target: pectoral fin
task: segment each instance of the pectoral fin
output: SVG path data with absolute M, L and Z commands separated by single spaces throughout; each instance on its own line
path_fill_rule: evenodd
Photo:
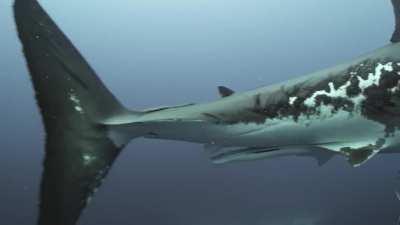
M 353 167 L 357 167 L 361 165 L 366 162 L 374 156 L 379 153 L 379 152 L 383 147 L 385 143 L 385 139 L 378 139 L 375 144 L 371 144 L 361 147 L 355 148 L 349 147 L 345 147 L 341 148 L 340 152 L 345 156 L 346 156 L 348 161 Z

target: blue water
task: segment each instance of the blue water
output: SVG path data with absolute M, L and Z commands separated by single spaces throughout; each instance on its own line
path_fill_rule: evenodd
M 81 51 L 113 93 L 127 106 L 137 109 L 154 106 L 211 101 L 218 98 L 216 89 L 217 85 L 225 85 L 239 92 L 285 80 L 342 62 L 387 44 L 393 29 L 393 19 L 390 1 L 362 0 L 342 0 L 332 1 L 308 0 L 301 1 L 291 0 L 190 0 L 153 0 L 139 1 L 117 0 L 112 1 L 78 0 L 61 1 L 40 0 L 43 6 Z M 320 169 L 312 159 L 293 157 L 216 166 L 211 164 L 199 145 L 167 141 L 139 140 L 132 141 L 119 158 L 104 184 L 81 218 L 80 225 L 126 225 L 135 224 L 168 225 L 394 225 L 400 213 L 400 203 L 393 192 L 400 186 L 398 175 L 400 155 L 377 156 L 360 168 L 353 169 L 339 156 Z M 44 133 L 13 21 L 10 0 L 2 0 L 0 4 L 0 147 L 0 225 L 23 225 L 34 224 L 36 219 L 43 150 Z

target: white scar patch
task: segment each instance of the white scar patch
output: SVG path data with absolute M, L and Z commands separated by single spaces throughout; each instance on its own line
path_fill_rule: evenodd
M 383 69 L 385 71 L 392 72 L 393 70 L 392 62 L 388 62 L 390 63 L 384 64 L 384 65 L 379 63 L 377 67 L 375 69 L 375 73 L 369 73 L 367 79 L 365 80 L 359 76 L 357 76 L 357 77 L 359 81 L 359 86 L 362 91 L 363 91 L 367 88 L 373 85 L 375 85 L 379 86 L 380 79 L 381 79 Z
M 363 93 L 365 89 L 373 85 L 377 85 L 378 87 L 382 75 L 382 71 L 386 71 L 391 72 L 393 71 L 393 62 L 388 63 L 384 64 L 379 63 L 376 67 L 374 73 L 369 73 L 367 79 L 364 80 L 362 77 L 358 76 L 356 72 L 350 72 L 350 79 L 344 84 L 336 89 L 334 86 L 333 82 L 329 82 L 328 87 L 329 85 L 329 91 L 324 90 L 320 90 L 315 92 L 308 98 L 304 102 L 305 105 L 309 107 L 316 107 L 316 98 L 319 96 L 325 96 L 333 98 L 345 98 L 353 102 L 356 107 L 360 105 L 366 98 Z M 347 94 L 347 89 L 351 84 L 351 79 L 356 76 L 359 81 L 359 88 L 361 89 L 361 93 L 354 97 L 349 97 Z
M 352 82 L 348 81 L 343 85 L 341 86 L 337 89 L 335 89 L 333 82 L 329 82 L 329 91 L 323 90 L 318 91 L 314 92 L 312 96 L 308 98 L 304 101 L 304 104 L 309 107 L 315 107 L 316 103 L 316 97 L 324 95 L 329 97 L 336 98 L 341 97 L 346 98 L 347 96 L 346 89 L 352 84 L 350 83 Z
M 87 154 L 85 154 L 82 156 L 83 162 L 83 164 L 86 166 L 91 164 L 96 158 L 95 156 Z
M 400 90 L 400 80 L 399 80 L 396 85 L 396 86 L 390 89 L 391 92 L 394 93 Z
M 83 113 L 83 109 L 79 106 L 75 106 L 75 108 L 74 106 L 75 110 L 81 113 Z
M 75 111 L 79 112 L 81 114 L 85 113 L 84 112 L 84 111 L 80 103 L 80 101 L 75 94 L 70 94 L 69 98 L 75 105 L 74 107 Z
M 292 97 L 290 97 L 289 100 L 289 104 L 292 105 L 293 105 L 295 101 L 296 101 L 298 97 L 296 96 Z

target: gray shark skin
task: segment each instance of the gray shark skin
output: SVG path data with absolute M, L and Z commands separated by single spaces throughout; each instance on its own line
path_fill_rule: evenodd
M 83 210 L 107 174 L 122 149 L 135 137 L 177 140 L 204 144 L 211 160 L 216 163 L 224 163 L 234 161 L 281 157 L 291 155 L 313 157 L 322 165 L 335 155 L 344 155 L 352 166 L 358 166 L 379 153 L 395 153 L 400 145 L 400 0 L 392 0 L 396 21 L 396 28 L 391 39 L 392 43 L 349 62 L 290 81 L 238 94 L 226 87 L 218 87 L 222 98 L 213 102 L 202 104 L 192 104 L 135 111 L 124 108 L 108 90 L 78 51 L 42 8 L 36 0 L 15 0 L 14 8 L 15 20 L 46 132 L 46 153 L 43 165 L 44 169 L 41 187 L 39 225 L 75 225 Z

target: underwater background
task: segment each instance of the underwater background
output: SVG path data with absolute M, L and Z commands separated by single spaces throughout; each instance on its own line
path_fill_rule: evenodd
M 216 87 L 223 84 L 240 92 L 289 79 L 348 60 L 389 43 L 394 24 L 392 8 L 389 0 L 338 0 L 334 1 L 308 0 L 245 0 L 153 0 L 139 1 L 117 0 L 76 0 L 62 1 L 40 0 L 43 6 L 91 64 L 108 87 L 126 106 L 137 109 L 156 106 L 209 101 L 219 98 Z M 82 216 L 79 225 L 122 225 L 139 224 L 162 225 L 395 225 L 400 212 L 400 201 L 396 200 L 395 189 L 400 188 L 399 165 L 400 154 L 379 155 L 359 168 L 352 169 L 343 158 L 338 156 L 321 168 L 310 158 L 292 157 L 236 163 L 216 166 L 209 161 L 201 145 L 178 142 L 136 139 L 126 148 L 115 164 L 104 184 Z M 11 0 L 1 0 L 0 5 L 0 214 L 0 225 L 33 225 L 36 219 L 44 140 L 43 128 L 13 20 Z

